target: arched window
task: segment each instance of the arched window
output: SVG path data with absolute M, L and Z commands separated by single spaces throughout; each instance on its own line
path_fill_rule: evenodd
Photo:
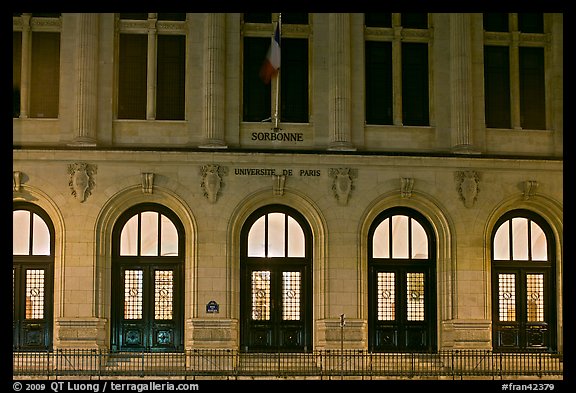
M 48 215 L 36 205 L 25 203 L 16 203 L 13 208 L 13 349 L 18 350 L 46 350 L 52 348 L 53 296 L 54 235 L 54 228 Z
M 384 211 L 376 217 L 370 228 L 368 237 L 369 289 L 369 349 L 373 351 L 435 351 L 436 341 L 435 239 L 430 225 L 422 215 L 413 209 L 398 207 Z
M 246 221 L 241 231 L 241 350 L 252 350 L 305 351 L 312 349 L 311 301 L 312 237 L 308 224 L 301 214 L 290 208 L 280 205 L 269 205 L 254 212 Z
M 112 349 L 120 351 L 144 350 L 159 351 L 171 351 L 183 349 L 183 281 L 184 235 L 183 227 L 177 216 L 168 209 L 158 204 L 147 203 L 138 205 L 126 211 L 116 223 L 113 232 L 112 291 Z
M 493 345 L 495 350 L 517 350 L 522 349 L 549 350 L 556 349 L 555 334 L 555 302 L 554 289 L 555 265 L 554 252 L 555 246 L 549 225 L 539 216 L 527 210 L 514 210 L 503 215 L 495 225 L 492 235 L 492 261 Z

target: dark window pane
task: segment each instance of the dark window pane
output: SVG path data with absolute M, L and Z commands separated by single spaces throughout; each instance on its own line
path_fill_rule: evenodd
M 282 24 L 308 24 L 308 13 L 285 13 L 281 14 L 281 20 Z
M 429 99 L 428 76 L 428 45 L 424 43 L 402 43 L 402 99 L 403 125 L 429 125 Z
M 13 32 L 13 117 L 15 118 L 19 117 L 20 113 L 20 97 L 21 75 L 21 64 L 22 42 L 22 32 Z
M 282 40 L 282 63 L 280 71 L 281 95 L 281 107 L 280 114 L 282 122 L 291 122 L 304 123 L 308 122 L 308 40 L 287 38 Z
M 485 31 L 498 32 L 509 32 L 509 22 L 507 13 L 483 13 L 483 23 Z
M 415 28 L 424 29 L 428 28 L 428 13 L 401 13 L 401 26 L 407 28 Z
M 365 26 L 370 27 L 392 27 L 391 20 L 391 13 L 364 13 L 365 21 Z
M 544 33 L 544 29 L 543 14 L 541 13 L 518 13 L 518 21 L 519 31 L 525 33 Z
M 61 15 L 61 13 L 32 13 L 32 17 L 42 17 L 59 18 Z
M 186 13 L 158 13 L 158 20 L 180 21 L 185 21 L 186 19 Z
M 486 127 L 495 128 L 510 128 L 511 124 L 510 101 L 509 57 L 509 51 L 508 47 L 494 46 L 484 46 L 484 68 L 485 90 L 485 115 Z
M 30 97 L 30 117 L 37 118 L 58 118 L 59 96 L 60 49 L 60 33 L 32 32 L 32 39 L 31 82 Z
M 519 54 L 520 76 L 520 99 L 521 127 L 529 129 L 545 129 L 545 88 L 544 65 L 544 48 L 530 47 L 519 47 Z
M 120 19 L 140 20 L 146 20 L 148 17 L 148 13 L 120 13 Z
M 244 13 L 244 22 L 247 23 L 271 23 L 271 13 Z
M 393 124 L 392 82 L 392 71 L 391 42 L 368 41 L 365 43 L 366 91 L 366 124 Z
M 243 68 L 243 121 L 259 122 L 271 117 L 271 85 L 263 82 L 259 77 L 260 70 L 270 45 L 270 38 L 266 38 L 244 37 Z
M 157 82 L 156 120 L 184 120 L 185 87 L 185 47 L 186 37 L 182 35 L 158 35 Z
M 118 111 L 118 119 L 146 119 L 147 87 L 147 35 L 139 34 L 120 34 L 119 63 Z

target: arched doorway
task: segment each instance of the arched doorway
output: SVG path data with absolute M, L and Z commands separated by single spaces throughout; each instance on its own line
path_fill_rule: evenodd
M 368 232 L 368 264 L 369 350 L 374 351 L 401 351 L 432 352 L 436 350 L 436 251 L 434 232 L 425 217 L 416 210 L 406 207 L 396 207 L 385 210 L 375 218 Z
M 184 230 L 179 218 L 169 209 L 157 203 L 142 203 L 129 209 L 120 216 L 115 225 L 112 236 L 112 308 L 111 350 L 116 351 L 179 351 L 183 349 L 184 289 Z
M 242 227 L 240 246 L 241 269 L 240 288 L 241 297 L 240 306 L 241 313 L 240 342 L 241 349 L 247 351 L 310 351 L 312 347 L 312 232 L 306 219 L 297 211 L 287 206 L 276 204 L 262 207 L 249 216 Z

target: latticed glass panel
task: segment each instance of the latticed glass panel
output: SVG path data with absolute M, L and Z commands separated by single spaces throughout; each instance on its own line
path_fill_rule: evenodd
M 282 299 L 283 305 L 282 316 L 283 320 L 300 320 L 300 314 L 301 282 L 301 272 L 294 272 L 284 271 L 282 274 Z
M 270 320 L 270 296 L 271 280 L 270 271 L 253 271 L 251 276 L 252 288 L 252 320 Z
M 407 321 L 424 321 L 425 317 L 425 277 L 425 273 L 407 273 L 406 277 L 407 289 Z
M 516 277 L 515 274 L 498 274 L 499 294 L 499 321 L 506 322 L 516 321 L 516 285 L 515 281 Z
M 124 319 L 133 320 L 142 319 L 143 307 L 143 270 L 125 270 L 124 295 L 125 302 L 124 307 Z
M 45 294 L 44 290 L 45 286 L 45 274 L 44 270 L 38 269 L 30 270 L 26 270 L 26 300 L 25 315 L 26 319 L 43 319 L 44 317 Z
M 383 321 L 390 321 L 395 320 L 395 272 L 377 272 L 377 292 L 378 296 L 377 313 L 378 320 Z
M 173 293 L 174 289 L 173 274 L 173 270 L 157 270 L 155 273 L 154 283 L 155 303 L 155 320 L 171 320 L 173 316 Z
M 543 274 L 527 274 L 526 277 L 527 313 L 527 322 L 544 322 L 544 278 Z

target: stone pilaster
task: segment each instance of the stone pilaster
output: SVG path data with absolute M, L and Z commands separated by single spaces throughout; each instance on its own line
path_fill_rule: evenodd
M 204 98 L 203 131 L 204 143 L 199 147 L 204 148 L 227 148 L 224 138 L 225 130 L 225 124 L 224 120 L 225 112 L 225 68 L 226 57 L 225 38 L 226 16 L 222 13 L 212 13 L 207 15 L 205 20 L 204 31 L 205 38 L 204 43 Z
M 330 141 L 329 150 L 356 150 L 351 141 L 351 71 L 350 28 L 350 15 L 346 13 L 331 13 L 329 16 L 329 82 L 329 129 Z
M 98 54 L 98 33 L 99 13 L 80 13 L 77 19 L 76 56 L 75 79 L 76 98 L 74 116 L 74 129 L 76 133 L 75 139 L 69 144 L 73 146 L 96 146 L 97 110 L 97 98 L 98 84 L 97 80 Z
M 451 55 L 450 59 L 451 81 L 451 124 L 453 132 L 452 143 L 452 147 L 453 151 L 461 153 L 478 153 L 473 146 L 473 140 L 472 129 L 473 125 L 472 116 L 472 78 L 470 19 L 470 14 L 458 13 L 452 13 L 450 16 L 450 45 Z

